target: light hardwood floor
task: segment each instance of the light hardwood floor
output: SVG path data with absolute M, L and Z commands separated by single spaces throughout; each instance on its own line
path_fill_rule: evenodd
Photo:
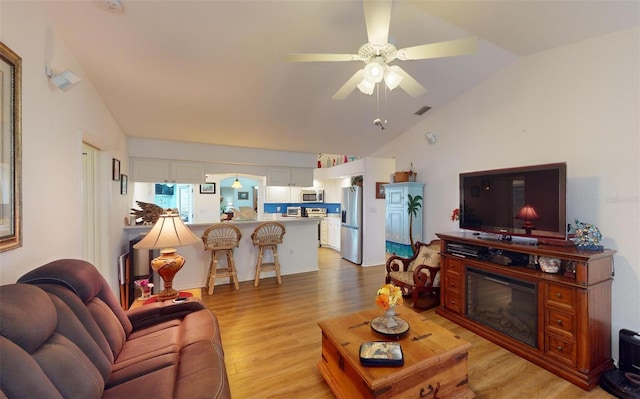
M 203 289 L 203 301 L 208 308 L 217 314 L 220 323 L 226 363 L 232 394 L 235 399 L 280 398 L 334 398 L 315 366 L 320 361 L 321 335 L 317 321 L 374 307 L 375 292 L 384 281 L 384 265 L 363 268 L 342 260 L 337 252 L 322 247 L 319 251 L 320 271 L 294 275 L 283 276 L 282 285 L 277 285 L 274 278 L 263 278 L 256 289 L 252 281 L 240 283 L 240 290 L 236 291 L 231 285 L 216 286 L 214 294 L 209 296 Z M 437 315 L 432 309 L 421 314 L 459 335 L 473 345 L 469 355 L 469 385 L 479 399 L 535 398 L 544 399 L 597 398 L 614 398 L 599 387 L 587 392 L 477 335 Z

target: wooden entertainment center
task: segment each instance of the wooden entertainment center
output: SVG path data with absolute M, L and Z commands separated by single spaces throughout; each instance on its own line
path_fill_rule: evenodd
M 613 250 L 589 251 L 570 246 L 532 245 L 513 243 L 509 241 L 482 239 L 471 233 L 440 233 L 441 247 L 441 304 L 436 313 L 476 333 L 586 390 L 590 390 L 596 386 L 602 373 L 613 368 L 611 353 L 611 288 L 613 276 Z M 534 322 L 533 343 L 528 344 L 469 317 L 469 310 L 473 303 L 469 303 L 468 298 L 480 294 L 467 286 L 469 270 L 523 282 L 535 288 L 530 296 L 536 298 Z M 465 255 L 452 250 L 452 245 L 478 249 L 483 253 L 505 253 L 529 260 L 529 265 L 512 266 L 497 262 L 490 256 Z M 557 273 L 546 273 L 535 267 L 538 258 L 543 256 L 561 259 L 561 270 Z

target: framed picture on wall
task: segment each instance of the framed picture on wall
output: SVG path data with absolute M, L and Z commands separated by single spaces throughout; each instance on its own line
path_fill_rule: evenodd
M 125 195 L 127 194 L 128 186 L 128 176 L 123 174 L 121 174 L 120 178 L 121 188 L 120 186 L 121 195 Z
M 198 191 L 202 194 L 215 194 L 216 192 L 216 183 L 206 183 L 200 185 L 200 190 Z
M 248 200 L 249 198 L 249 193 L 245 191 L 240 191 L 242 192 L 238 192 L 238 200 Z
M 120 172 L 120 161 L 117 159 L 113 158 L 112 161 L 112 180 L 115 181 L 119 181 L 121 173 Z
M 384 199 L 386 198 L 384 186 L 382 185 L 387 184 L 389 183 L 387 182 L 376 182 L 376 199 Z

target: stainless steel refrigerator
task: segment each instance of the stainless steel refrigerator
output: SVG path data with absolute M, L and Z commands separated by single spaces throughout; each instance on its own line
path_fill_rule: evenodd
M 342 188 L 341 213 L 341 233 L 340 250 L 342 258 L 347 260 L 356 264 L 362 264 L 362 188 L 357 186 Z

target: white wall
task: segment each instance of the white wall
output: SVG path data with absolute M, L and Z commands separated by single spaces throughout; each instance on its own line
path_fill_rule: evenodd
M 625 327 L 640 332 L 640 297 L 637 292 L 640 282 L 640 216 L 639 211 L 640 155 L 640 78 L 640 31 L 636 28 L 561 47 L 522 58 L 441 109 L 432 110 L 423 122 L 377 152 L 376 156 L 397 157 L 397 170 L 407 170 L 411 161 L 418 173 L 418 181 L 426 182 L 424 208 L 425 241 L 435 237 L 435 232 L 456 230 L 450 219 L 451 211 L 459 205 L 458 176 L 460 172 L 565 161 L 568 165 L 567 210 L 570 223 L 576 218 L 597 225 L 603 234 L 605 246 L 616 250 L 612 305 L 613 355 L 618 358 L 618 330 Z M 437 144 L 429 145 L 423 135 L 428 132 L 437 133 Z
M 40 2 L 0 2 L 1 40 L 21 57 L 23 62 L 22 97 L 22 161 L 23 247 L 0 254 L 0 284 L 11 283 L 31 269 L 58 258 L 82 258 L 82 205 L 81 188 L 82 170 L 81 149 L 83 139 L 103 151 L 99 160 L 100 191 L 99 206 L 101 232 L 103 236 L 99 267 L 113 288 L 117 286 L 116 259 L 122 249 L 119 245 L 122 233 L 123 217 L 127 212 L 129 201 L 119 193 L 119 182 L 111 182 L 111 158 L 121 159 L 121 172 L 127 174 L 128 166 L 125 138 L 82 69 L 49 21 Z M 84 80 L 65 93 L 49 83 L 44 71 L 48 63 L 56 71 L 71 69 Z

